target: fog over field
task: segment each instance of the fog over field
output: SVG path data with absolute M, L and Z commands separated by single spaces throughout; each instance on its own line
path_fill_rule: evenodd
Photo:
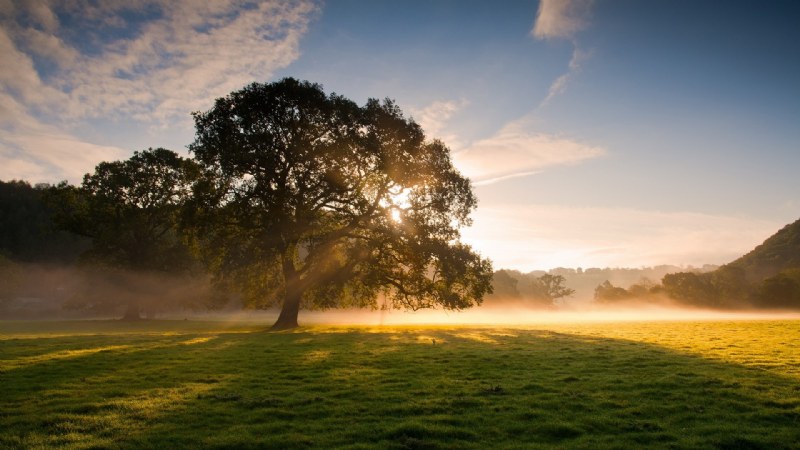
M 463 311 L 424 310 L 416 311 L 386 310 L 350 310 L 302 311 L 300 318 L 301 325 L 366 326 L 438 325 L 449 326 L 531 326 L 564 323 L 660 322 L 679 321 L 716 321 L 793 320 L 800 319 L 800 311 L 720 311 L 694 308 L 640 305 L 621 308 L 587 306 L 573 309 L 551 310 L 530 309 L 522 305 L 512 305 L 507 307 L 478 307 Z M 182 315 L 170 314 L 167 318 L 197 320 L 214 320 L 236 322 L 270 322 L 277 316 L 278 310 L 263 311 L 215 312 Z

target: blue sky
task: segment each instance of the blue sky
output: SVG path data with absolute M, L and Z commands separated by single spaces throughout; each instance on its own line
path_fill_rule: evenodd
M 248 83 L 290 76 L 311 80 L 361 103 L 371 97 L 391 97 L 432 136 L 449 144 L 457 167 L 473 179 L 479 200 L 474 226 L 464 231 L 464 239 L 500 266 L 525 270 L 567 267 L 719 264 L 730 261 L 800 215 L 800 4 L 795 2 L 635 0 L 455 1 L 295 1 L 289 2 L 137 0 L 120 4 L 83 0 L 26 2 L 0 1 L 0 179 L 76 182 L 99 161 L 126 158 L 135 150 L 161 145 L 183 152 L 194 136 L 189 112 L 210 108 L 214 99 Z

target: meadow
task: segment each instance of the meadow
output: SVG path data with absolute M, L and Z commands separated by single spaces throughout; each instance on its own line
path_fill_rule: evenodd
M 385 448 L 408 449 L 469 448 L 655 448 L 800 449 L 800 320 L 723 320 L 537 324 L 524 327 L 452 326 L 309 326 L 291 332 L 267 333 L 265 323 L 174 321 L 123 323 L 116 321 L 0 322 L 0 448 Z

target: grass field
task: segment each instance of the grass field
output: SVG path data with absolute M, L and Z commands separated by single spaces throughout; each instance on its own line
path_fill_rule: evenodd
M 165 321 L 128 324 L 111 321 L 63 322 L 0 322 L 0 447 L 135 448 L 487 448 L 677 448 L 767 449 L 800 448 L 800 320 L 778 321 L 654 322 L 537 325 L 533 328 L 447 327 L 311 327 L 285 333 L 264 333 L 265 324 Z

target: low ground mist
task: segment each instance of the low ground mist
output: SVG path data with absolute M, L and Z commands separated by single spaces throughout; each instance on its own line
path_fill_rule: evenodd
M 597 323 L 655 321 L 710 321 L 800 319 L 800 311 L 720 311 L 701 309 L 660 306 L 655 307 L 641 305 L 618 308 L 586 306 L 580 309 L 540 310 L 520 306 L 503 308 L 491 307 L 478 307 L 462 311 L 425 310 L 417 311 L 387 310 L 347 310 L 301 311 L 299 319 L 300 325 L 349 325 L 372 326 L 432 325 L 455 326 L 461 325 L 506 326 L 522 326 L 555 323 Z M 261 322 L 268 324 L 278 316 L 278 309 L 274 310 L 229 312 L 214 312 L 185 315 L 173 315 L 169 317 L 174 319 Z

